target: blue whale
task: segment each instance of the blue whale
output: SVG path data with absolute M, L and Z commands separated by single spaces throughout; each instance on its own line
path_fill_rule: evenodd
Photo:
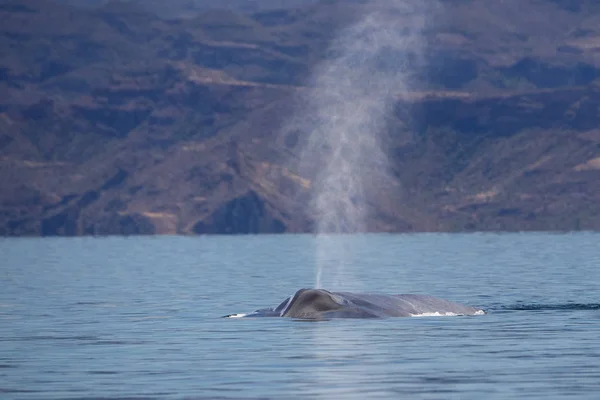
M 485 314 L 483 310 L 427 295 L 409 294 L 388 295 L 344 292 L 332 292 L 322 289 L 300 289 L 294 295 L 289 297 L 276 307 L 260 309 L 248 314 L 233 314 L 226 316 L 230 318 L 243 317 L 287 317 L 299 319 L 311 319 L 315 320 L 337 318 L 371 318 L 404 317 L 430 315 L 476 315 Z

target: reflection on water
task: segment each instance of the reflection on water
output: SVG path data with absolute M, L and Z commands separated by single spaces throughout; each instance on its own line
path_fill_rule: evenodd
M 440 317 L 302 322 L 286 318 L 224 319 L 222 315 L 275 305 L 314 280 L 314 236 L 112 238 L 0 240 L 0 399 L 126 398 L 412 398 L 506 399 L 511 398 L 595 398 L 600 390 L 600 318 L 597 295 L 600 291 L 600 253 L 597 234 L 551 235 L 533 234 L 507 235 L 372 235 L 332 237 L 335 246 L 351 248 L 353 253 L 343 276 L 359 283 L 344 290 L 386 293 L 424 293 L 488 309 L 489 314 L 476 317 Z
M 314 377 L 314 387 L 319 389 L 314 392 L 315 397 L 324 398 L 344 398 L 354 393 L 356 389 L 355 384 L 361 382 L 365 377 L 365 369 L 370 361 L 366 358 L 365 347 L 360 345 L 368 340 L 367 331 L 352 328 L 346 325 L 344 330 L 339 328 L 345 324 L 327 323 L 314 323 L 312 329 L 312 349 L 316 363 L 312 373 Z M 354 383 L 350 386 L 348 382 Z M 349 343 L 354 344 L 349 347 Z

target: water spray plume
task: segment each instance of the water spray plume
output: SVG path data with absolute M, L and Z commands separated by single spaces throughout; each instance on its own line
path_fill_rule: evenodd
M 296 111 L 286 130 L 308 134 L 300 158 L 302 175 L 314 176 L 310 208 L 317 236 L 316 287 L 321 287 L 324 270 L 334 273 L 334 285 L 342 285 L 343 267 L 352 253 L 335 234 L 367 232 L 370 200 L 369 184 L 382 178 L 390 170 L 386 152 L 382 150 L 382 136 L 386 128 L 386 119 L 401 96 L 406 92 L 419 59 L 422 46 L 422 32 L 428 11 L 433 3 L 427 1 L 428 7 L 417 1 L 375 1 L 366 8 L 366 15 L 353 25 L 341 30 L 331 45 L 326 59 L 315 69 L 310 83 L 313 88 Z

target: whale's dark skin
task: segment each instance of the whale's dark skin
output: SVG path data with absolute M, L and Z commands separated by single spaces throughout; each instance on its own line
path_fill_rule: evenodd
M 468 315 L 475 315 L 484 313 L 481 309 L 455 303 L 431 296 L 412 294 L 386 295 L 343 292 L 332 292 L 322 289 L 300 289 L 292 296 L 285 300 L 275 308 L 260 309 L 243 317 L 287 317 L 301 319 L 361 318 L 406 317 L 429 313 Z M 233 317 L 239 315 L 231 315 L 227 317 Z

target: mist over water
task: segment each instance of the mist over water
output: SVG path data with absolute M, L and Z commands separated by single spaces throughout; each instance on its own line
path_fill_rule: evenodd
M 356 23 L 340 31 L 330 47 L 327 58 L 315 70 L 310 84 L 313 88 L 296 111 L 290 123 L 284 128 L 288 131 L 298 131 L 308 136 L 300 157 L 301 171 L 304 175 L 313 177 L 310 210 L 315 223 L 314 231 L 319 237 L 316 250 L 316 288 L 326 283 L 329 288 L 359 289 L 357 281 L 344 274 L 343 266 L 353 254 L 353 250 L 340 244 L 349 242 L 336 240 L 335 234 L 369 232 L 368 220 L 373 196 L 391 196 L 393 188 L 382 188 L 378 183 L 390 170 L 388 157 L 382 146 L 386 123 L 399 99 L 406 94 L 421 57 L 422 47 L 422 32 L 432 11 L 436 8 L 432 1 L 424 5 L 419 2 L 398 0 L 370 3 L 364 16 Z M 373 193 L 383 189 L 391 193 Z

